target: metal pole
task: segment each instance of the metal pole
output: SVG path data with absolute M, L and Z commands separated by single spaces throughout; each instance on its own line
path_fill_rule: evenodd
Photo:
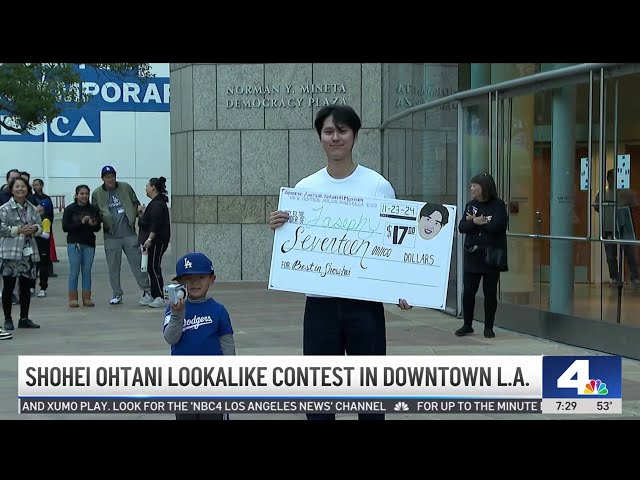
M 463 210 L 465 205 L 464 196 L 466 181 L 466 173 L 464 167 L 465 166 L 463 158 L 465 146 L 464 143 L 464 114 L 462 102 L 458 102 L 457 117 L 457 174 L 458 178 L 457 193 L 457 208 L 458 216 L 465 214 Z M 464 260 L 463 241 L 463 234 L 457 233 L 456 252 L 456 315 L 459 319 L 462 314 L 463 272 L 464 274 L 463 265 Z
M 614 176 L 614 200 L 615 204 L 614 211 L 614 238 L 624 239 L 624 227 L 621 223 L 619 235 L 616 235 L 617 216 L 618 208 L 617 201 L 618 197 L 617 188 L 617 156 L 618 150 L 617 146 L 618 142 L 618 80 L 615 80 L 614 87 L 614 121 L 613 144 Z M 622 245 L 618 243 L 616 247 L 618 254 L 618 273 L 617 300 L 616 323 L 620 324 L 621 318 L 622 289 L 624 284 L 623 269 L 623 260 L 624 250 Z
M 45 188 L 48 188 L 49 182 L 48 159 L 48 134 L 49 124 L 48 119 L 45 119 L 44 128 L 44 132 L 43 155 L 43 176 Z

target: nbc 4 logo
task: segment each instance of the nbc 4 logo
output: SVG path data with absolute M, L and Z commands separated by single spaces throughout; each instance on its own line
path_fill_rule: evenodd
M 606 384 L 599 379 L 595 380 L 590 378 L 589 371 L 589 360 L 575 360 L 557 380 L 557 388 L 576 388 L 579 395 L 581 390 L 583 395 L 606 395 L 608 391 Z
M 622 398 L 622 379 L 621 356 L 543 356 L 543 398 L 584 398 L 588 396 L 595 398 Z

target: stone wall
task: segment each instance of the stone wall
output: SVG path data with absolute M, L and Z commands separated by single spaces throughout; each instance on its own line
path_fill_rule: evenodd
M 417 104 L 454 93 L 457 88 L 457 64 L 170 64 L 171 101 L 172 255 L 171 262 L 188 251 L 200 251 L 212 257 L 219 279 L 223 281 L 267 281 L 269 273 L 273 234 L 268 225 L 268 214 L 277 208 L 279 189 L 293 184 L 324 166 L 326 162 L 313 122 L 318 109 L 327 104 L 349 104 L 360 114 L 363 123 L 354 152 L 355 161 L 382 173 L 390 180 L 400 198 L 420 200 L 431 198 L 455 198 L 456 134 L 456 111 L 445 108 L 412 116 L 395 123 L 382 134 L 380 127 L 383 120 Z
M 381 172 L 382 142 L 379 127 L 382 120 L 382 64 L 305 64 L 174 64 L 170 65 L 171 99 L 172 212 L 172 262 L 187 251 L 199 250 L 212 257 L 220 281 L 264 281 L 268 280 L 273 234 L 267 224 L 269 212 L 276 209 L 280 187 L 289 186 L 327 164 L 312 122 L 317 110 L 327 103 L 349 104 L 361 115 L 363 125 L 354 154 L 354 160 Z

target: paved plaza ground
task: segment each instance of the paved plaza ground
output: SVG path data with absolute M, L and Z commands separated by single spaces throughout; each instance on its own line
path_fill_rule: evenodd
M 15 329 L 13 340 L 0 341 L 0 419 L 117 419 L 173 420 L 173 414 L 90 414 L 78 415 L 18 414 L 17 387 L 17 357 L 22 355 L 168 355 L 169 349 L 161 334 L 163 311 L 137 305 L 140 295 L 127 263 L 123 260 L 122 281 L 125 292 L 123 305 L 111 306 L 107 303 L 111 295 L 103 247 L 98 245 L 93 271 L 93 298 L 96 303 L 95 308 L 69 309 L 67 293 L 67 263 L 66 248 L 58 247 L 59 262 L 54 265 L 59 277 L 51 279 L 48 298 L 32 298 L 31 318 L 43 328 L 36 330 Z M 496 339 L 485 339 L 481 333 L 458 338 L 452 333 L 461 325 L 461 320 L 437 311 L 419 308 L 404 312 L 393 305 L 387 305 L 388 355 L 586 355 L 598 353 L 579 348 L 496 328 Z M 304 295 L 267 290 L 265 283 L 241 282 L 218 282 L 209 292 L 229 310 L 236 334 L 237 355 L 298 355 L 302 353 L 302 319 Z M 623 414 L 605 418 L 640 418 L 640 362 L 623 358 Z M 595 418 L 590 416 L 567 415 L 488 414 L 388 414 L 388 420 L 427 419 L 526 419 Z M 232 420 L 256 419 L 269 420 L 280 419 L 305 420 L 302 414 L 234 414 Z M 165 263 L 164 278 L 171 279 L 174 266 Z M 338 419 L 353 419 L 355 415 L 338 415 Z M 14 319 L 17 314 L 18 306 L 14 306 Z M 475 332 L 482 332 L 480 324 Z

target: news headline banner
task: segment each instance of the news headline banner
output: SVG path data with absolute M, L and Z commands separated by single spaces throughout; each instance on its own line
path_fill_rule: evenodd
M 20 413 L 165 413 L 184 412 L 217 413 L 223 412 L 272 413 L 478 413 L 609 414 L 622 412 L 622 357 L 612 356 L 516 356 L 207 356 L 203 357 L 139 356 L 18 356 L 18 392 Z
M 456 206 L 411 201 L 318 193 L 288 188 L 281 188 L 278 209 L 289 212 L 289 222 L 275 231 L 269 282 L 269 289 L 328 296 L 376 301 L 396 304 L 399 298 L 405 298 L 410 305 L 440 309 L 445 307 L 456 218 Z
M 217 402 L 234 401 L 378 401 L 397 403 L 417 400 L 514 399 L 539 399 L 541 391 L 541 357 L 533 356 L 504 357 L 432 356 L 228 356 L 205 357 L 191 356 L 180 357 L 161 356 L 19 356 L 18 395 L 21 401 L 21 411 L 39 401 L 45 404 L 36 404 L 38 411 L 48 408 L 47 403 L 55 400 L 84 402 L 76 405 L 85 409 L 106 405 L 105 410 L 113 412 L 117 401 L 141 402 L 154 400 L 194 402 L 200 400 Z M 381 404 L 369 404 L 373 412 Z M 193 403 L 187 403 L 188 411 L 193 411 Z M 419 407 L 411 403 L 411 410 Z M 334 402 L 329 408 L 338 408 Z

